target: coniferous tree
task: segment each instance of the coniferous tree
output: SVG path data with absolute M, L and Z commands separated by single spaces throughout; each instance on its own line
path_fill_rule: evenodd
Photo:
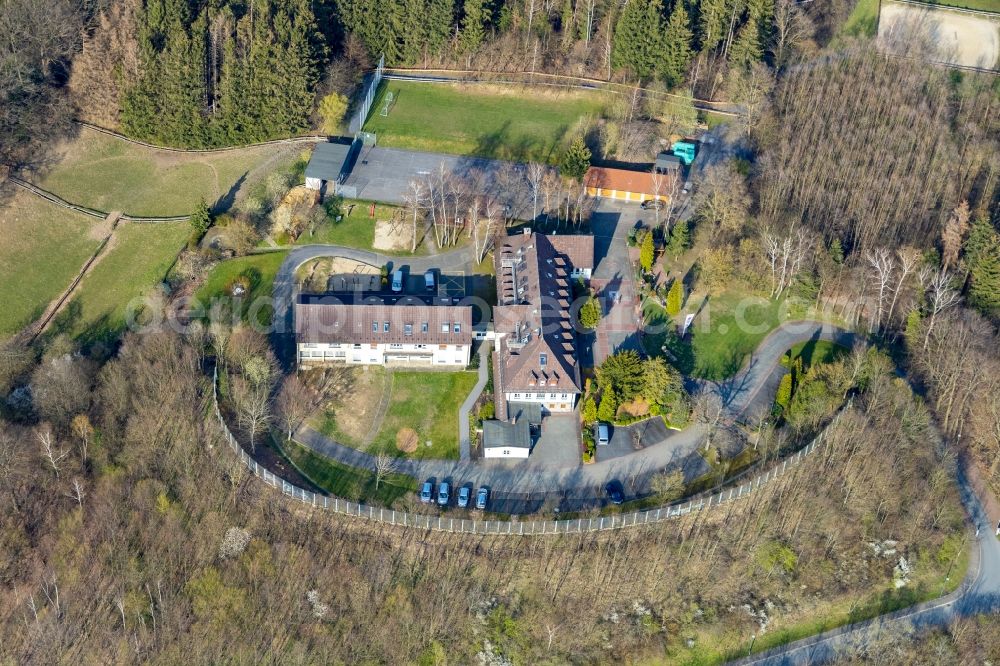
M 702 0 L 698 5 L 698 31 L 699 47 L 702 52 L 711 50 L 717 47 L 725 37 L 730 13 L 726 0 Z
M 661 0 L 628 0 L 619 17 L 615 26 L 612 49 L 612 66 L 617 69 L 627 68 L 640 79 L 647 80 L 652 77 L 662 56 L 663 37 Z
M 760 61 L 763 56 L 763 49 L 761 45 L 759 23 L 756 17 L 751 16 L 738 32 L 729 53 L 729 62 L 738 67 L 747 70 L 755 63 Z
M 685 9 L 683 0 L 676 0 L 676 4 L 667 24 L 664 36 L 663 58 L 660 64 L 660 73 L 667 86 L 672 88 L 680 84 L 683 80 L 693 56 L 692 41 L 692 32 L 690 28 L 688 15 Z
M 559 171 L 562 176 L 581 182 L 590 165 L 591 156 L 591 152 L 584 142 L 583 137 L 576 137 L 563 155 L 559 165 Z
M 644 271 L 649 272 L 652 267 L 654 259 L 654 247 L 652 233 L 648 231 L 643 238 L 640 249 L 640 265 Z
M 581 417 L 584 423 L 589 425 L 590 424 L 597 420 L 597 407 L 593 396 L 589 395 L 584 401 L 581 411 Z
M 463 16 L 459 40 L 460 46 L 464 52 L 473 52 L 481 45 L 485 35 L 485 29 L 487 10 L 483 0 L 465 0 L 463 7 Z
M 965 244 L 965 258 L 969 271 L 969 302 L 985 314 L 992 315 L 1000 314 L 1000 235 L 987 218 L 982 215 L 973 224 Z
M 668 314 L 672 317 L 676 317 L 681 311 L 683 303 L 683 286 L 680 279 L 675 279 L 669 289 L 666 301 L 666 309 Z
M 618 406 L 617 399 L 613 386 L 609 385 L 603 388 L 597 415 L 600 420 L 609 422 L 614 420 L 616 415 Z
M 670 240 L 667 246 L 667 250 L 671 255 L 676 256 L 680 254 L 686 250 L 689 244 L 689 229 L 687 221 L 682 219 L 677 221 L 671 230 L 671 235 Z

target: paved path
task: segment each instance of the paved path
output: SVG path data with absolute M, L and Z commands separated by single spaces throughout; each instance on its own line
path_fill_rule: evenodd
M 469 414 L 479 398 L 488 381 L 490 357 L 492 349 L 492 343 L 485 341 L 481 344 L 479 351 L 479 362 L 477 383 L 463 403 L 460 408 L 458 417 L 460 452 L 460 460 L 465 461 L 471 460 L 471 443 Z
M 918 629 L 946 625 L 957 617 L 997 611 L 1000 607 L 1000 543 L 994 533 L 996 516 L 988 516 L 984 506 L 989 494 L 977 494 L 967 474 L 961 469 L 958 476 L 960 494 L 971 521 L 973 534 L 977 525 L 981 528 L 978 540 L 972 533 L 968 536 L 974 542 L 968 574 L 959 589 L 946 596 L 868 621 L 846 626 L 732 662 L 740 666 L 809 666 L 832 662 L 845 653 L 857 650 L 884 631 Z

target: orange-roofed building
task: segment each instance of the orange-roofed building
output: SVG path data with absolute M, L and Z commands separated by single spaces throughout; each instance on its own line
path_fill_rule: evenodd
M 669 194 L 673 174 L 656 174 L 646 171 L 636 171 L 592 166 L 587 171 L 584 182 L 588 196 L 638 202 L 656 199 L 665 201 L 669 200 Z

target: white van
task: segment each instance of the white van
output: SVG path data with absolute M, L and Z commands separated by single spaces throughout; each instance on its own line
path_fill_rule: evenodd
M 610 441 L 609 430 L 608 424 L 599 421 L 596 427 L 596 445 L 608 445 Z
M 391 290 L 394 292 L 401 292 L 403 289 L 403 274 L 402 270 L 397 270 L 393 273 L 391 285 Z

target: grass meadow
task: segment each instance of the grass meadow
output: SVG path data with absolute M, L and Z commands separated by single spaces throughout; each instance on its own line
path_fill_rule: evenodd
M 0 226 L 4 239 L 0 246 L 0 302 L 4 303 L 0 311 L 0 340 L 9 337 L 39 317 L 50 303 L 64 291 L 100 243 L 99 220 L 57 206 L 26 192 L 17 191 L 0 210 Z
M 71 300 L 54 320 L 52 329 L 70 334 L 86 342 L 106 341 L 118 335 L 126 324 L 126 316 L 130 308 L 138 304 L 136 300 L 151 293 L 164 279 L 186 241 L 190 228 L 187 222 L 150 224 L 120 223 L 112 240 L 80 284 Z
M 87 128 L 81 128 L 79 136 L 57 148 L 58 162 L 34 180 L 37 184 L 68 201 L 103 211 L 119 211 L 138 216 L 170 216 L 188 214 L 201 196 L 211 204 L 232 195 L 247 182 L 258 178 L 256 170 L 263 166 L 284 162 L 306 149 L 306 144 L 256 147 L 216 153 L 180 153 L 143 147 Z

